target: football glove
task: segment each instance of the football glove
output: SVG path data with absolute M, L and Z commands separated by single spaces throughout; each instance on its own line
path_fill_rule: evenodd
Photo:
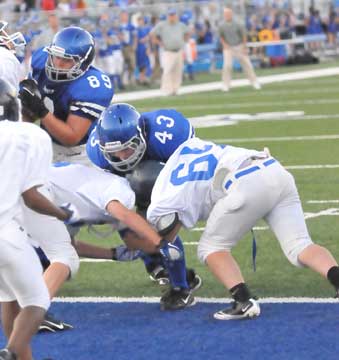
M 184 256 L 183 252 L 180 248 L 164 239 L 162 239 L 160 243 L 159 251 L 163 258 L 167 261 L 174 261 L 181 260 Z
M 68 215 L 68 219 L 63 222 L 67 225 L 77 226 L 80 226 L 84 224 L 84 221 L 81 219 L 79 214 L 78 211 L 74 205 L 70 203 L 65 203 L 67 204 L 63 204 L 59 207 Z
M 19 97 L 21 101 L 24 114 L 25 112 L 40 119 L 46 116 L 49 111 L 45 105 L 37 84 L 35 80 L 31 79 L 26 79 L 20 82 Z
M 119 261 L 132 261 L 137 259 L 140 258 L 141 254 L 142 254 L 141 250 L 132 250 L 128 249 L 125 245 L 121 245 L 111 249 L 113 254 L 112 256 L 112 260 Z

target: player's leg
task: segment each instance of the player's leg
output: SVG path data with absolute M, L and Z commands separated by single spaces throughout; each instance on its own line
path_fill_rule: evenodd
M 164 266 L 167 271 L 169 275 L 170 289 L 161 297 L 160 301 L 161 309 L 164 310 L 175 310 L 187 307 L 195 304 L 195 300 L 187 282 L 186 265 L 185 256 L 183 256 L 182 259 L 174 261 L 164 261 Z M 184 248 L 181 240 L 178 235 L 173 242 L 177 247 L 181 249 L 184 255 Z
M 303 211 L 293 176 L 286 171 L 284 175 L 286 179 L 285 183 L 284 192 L 281 196 L 282 200 L 277 205 L 269 214 L 265 219 L 278 239 L 283 250 L 287 258 L 293 265 L 301 267 L 306 266 L 317 272 L 329 280 L 335 288 L 338 296 L 339 290 L 339 268 L 337 262 L 329 251 L 323 247 L 313 243 L 308 232 L 304 217 Z
M 37 256 L 33 249 L 28 242 L 26 234 L 23 229 L 16 221 L 12 221 L 6 228 L 2 227 L 1 236 L 2 249 L 0 258 L 1 268 L 1 283 L 0 300 L 3 302 L 2 307 L 2 321 L 5 333 L 8 338 L 7 348 L 21 359 L 28 360 L 32 358 L 29 344 L 32 337 L 37 331 L 39 326 L 50 303 L 48 291 L 42 277 L 42 269 Z M 14 298 L 16 301 L 10 300 Z
M 198 249 L 198 255 L 202 262 L 206 263 L 209 269 L 213 274 L 229 291 L 234 301 L 231 308 L 227 308 L 214 314 L 215 319 L 226 320 L 239 319 L 257 316 L 261 313 L 259 306 L 254 299 L 243 277 L 238 264 L 231 254 L 232 247 L 248 232 L 258 219 L 258 217 L 252 209 L 239 199 L 239 208 L 237 205 L 236 193 L 234 193 L 234 203 L 233 201 L 232 194 L 223 199 L 219 200 L 214 207 L 210 215 L 206 225 L 205 230 L 199 242 Z M 227 205 L 228 199 L 230 201 Z
M 257 316 L 260 314 L 260 309 L 245 282 L 238 264 L 231 254 L 231 250 L 238 242 L 256 223 L 260 219 L 272 208 L 279 199 L 279 195 L 272 183 L 270 167 L 266 167 L 258 170 L 233 181 L 233 183 L 227 192 L 227 196 L 220 199 L 213 208 L 206 224 L 205 230 L 199 242 L 198 249 L 198 255 L 201 261 L 206 263 L 210 270 L 215 276 L 230 292 L 235 301 L 232 307 L 218 312 L 213 317 L 223 320 L 238 319 Z M 259 161 L 257 166 L 261 166 Z
M 50 297 L 53 298 L 56 294 L 64 282 L 75 275 L 77 273 L 79 266 L 79 258 L 71 242 L 71 238 L 65 225 L 60 221 L 53 217 L 41 215 L 25 207 L 24 210 L 25 221 L 27 225 L 27 230 L 33 241 L 39 245 L 46 255 L 50 262 L 50 266 L 46 270 L 44 274 L 45 281 L 50 293 Z M 54 200 L 52 194 L 46 185 L 38 190 L 52 201 Z

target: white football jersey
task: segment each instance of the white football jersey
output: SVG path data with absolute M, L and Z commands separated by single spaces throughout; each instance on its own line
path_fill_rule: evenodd
M 0 121 L 0 174 L 1 178 L 0 197 L 0 226 L 6 223 L 14 217 L 21 214 L 21 194 L 34 186 L 41 185 L 46 181 L 52 160 L 52 151 L 51 140 L 48 134 L 37 126 L 30 123 L 6 121 Z
M 22 77 L 22 72 L 20 63 L 16 57 L 11 51 L 4 47 L 0 47 L 0 78 L 8 82 L 18 91 L 19 89 L 19 83 Z
M 230 146 L 217 145 L 211 142 L 205 141 L 198 138 L 192 138 L 183 143 L 168 160 L 157 179 L 152 192 L 151 203 L 148 209 L 147 218 L 152 224 L 156 224 L 157 220 L 162 216 L 170 213 L 177 212 L 180 220 L 186 228 L 190 228 L 194 226 L 197 221 L 207 219 L 212 208 L 216 201 L 215 194 L 212 193 L 212 184 L 216 170 L 220 167 L 226 168 L 230 172 L 236 170 L 244 161 L 252 156 L 267 156 L 261 152 Z
M 135 199 L 135 195 L 126 179 L 124 178 L 99 169 L 79 164 L 69 164 L 64 166 L 52 167 L 49 180 L 51 184 L 52 191 L 55 196 L 55 200 L 58 205 L 64 204 L 69 202 L 75 205 L 79 212 L 80 218 L 91 224 L 110 223 L 114 223 L 117 221 L 111 217 L 106 210 L 106 207 L 110 201 L 116 200 L 129 209 L 134 208 Z

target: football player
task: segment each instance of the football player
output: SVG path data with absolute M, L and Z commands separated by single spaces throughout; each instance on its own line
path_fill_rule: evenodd
M 91 161 L 100 168 L 116 173 L 124 174 L 134 169 L 145 160 L 153 160 L 165 162 L 181 143 L 194 136 L 194 129 L 188 120 L 180 113 L 172 109 L 161 109 L 150 112 L 139 114 L 135 108 L 129 104 L 119 103 L 110 106 L 103 112 L 97 127 L 93 130 L 87 143 L 87 153 Z M 192 270 L 186 273 L 185 259 L 183 258 L 170 264 L 162 262 L 158 263 L 156 259 L 146 257 L 144 261 L 147 269 L 153 279 L 165 284 L 168 275 L 171 287 L 161 298 L 161 307 L 165 310 L 172 310 L 184 308 L 195 303 L 191 290 L 197 290 L 201 285 L 201 278 Z M 183 243 L 178 235 L 172 243 L 183 250 Z M 141 193 L 146 190 L 141 186 L 141 192 L 136 193 L 137 201 L 139 196 L 145 196 Z M 145 204 L 139 211 L 145 213 L 148 204 Z
M 158 253 L 166 259 L 172 257 L 171 253 L 175 257 L 181 257 L 181 250 L 163 241 L 159 234 L 145 221 L 145 219 L 132 210 L 135 203 L 135 195 L 128 182 L 125 178 L 93 167 L 89 167 L 81 164 L 62 163 L 57 163 L 51 169 L 49 177 L 50 191 L 56 204 L 69 210 L 76 213 L 72 221 L 68 221 L 69 229 L 70 233 L 74 236 L 81 226 L 85 225 L 100 224 L 111 224 L 113 229 L 118 229 L 124 238 L 126 226 L 133 231 L 138 236 L 135 238 L 126 238 L 126 241 L 134 241 L 133 243 L 129 242 L 128 247 L 122 246 L 111 249 L 112 253 L 110 258 L 117 260 L 124 261 L 133 260 L 140 256 L 140 251 L 133 251 L 129 252 L 128 248 L 135 250 L 142 250 L 147 253 Z M 72 205 L 65 206 L 70 200 Z
M 11 34 L 9 34 L 7 29 L 8 23 L 4 21 L 0 20 L 0 56 L 1 60 L 0 65 L 0 78 L 7 81 L 9 83 L 17 90 L 19 89 L 19 82 L 21 79 L 21 70 L 20 63 L 15 54 L 16 49 L 20 48 L 25 46 L 26 42 L 22 33 L 18 32 Z
M 55 161 L 67 160 L 74 162 L 87 162 L 87 157 L 85 151 L 85 146 L 88 136 L 102 112 L 111 102 L 114 91 L 109 77 L 99 70 L 91 65 L 95 55 L 94 39 L 90 33 L 79 27 L 67 27 L 58 32 L 54 37 L 50 46 L 36 51 L 32 57 L 32 67 L 31 78 L 21 81 L 20 96 L 25 117 L 33 121 L 40 119 L 41 125 L 52 137 Z
M 32 359 L 30 344 L 31 339 L 37 331 L 50 304 L 50 299 L 47 287 L 42 276 L 42 268 L 36 255 L 28 240 L 25 223 L 22 218 L 22 201 L 33 211 L 47 215 L 54 216 L 63 221 L 69 218 L 69 213 L 64 211 L 57 207 L 41 194 L 37 189 L 44 183 L 52 161 L 52 149 L 50 137 L 45 132 L 35 125 L 19 122 L 19 107 L 15 88 L 0 78 L 0 131 L 1 135 L 0 148 L 1 195 L 0 216 L 0 241 L 1 245 L 0 258 L 0 285 L 1 321 L 5 335 L 8 341 L 5 349 L 0 350 L 0 360 Z
M 308 267 L 326 277 L 335 288 L 338 296 L 339 292 L 339 266 L 327 249 L 313 243 L 308 233 L 300 200 L 293 176 L 274 158 L 265 151 L 259 151 L 229 146 L 220 146 L 194 137 L 182 144 L 166 163 L 153 188 L 151 204 L 148 209 L 147 218 L 157 228 L 161 228 L 164 221 L 170 217 L 177 220 L 167 236 L 168 241 L 175 236 L 181 226 L 191 228 L 200 220 L 207 220 L 206 226 L 198 245 L 198 258 L 206 264 L 214 275 L 230 292 L 234 300 L 233 306 L 214 313 L 214 318 L 220 320 L 240 319 L 259 316 L 260 308 L 246 284 L 237 263 L 231 254 L 231 250 L 246 233 L 251 230 L 258 220 L 264 219 L 275 234 L 285 255 L 292 264 L 299 267 Z

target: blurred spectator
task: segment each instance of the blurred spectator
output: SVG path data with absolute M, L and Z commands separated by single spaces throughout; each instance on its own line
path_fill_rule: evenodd
M 100 21 L 100 36 L 101 46 L 99 51 L 99 55 L 101 59 L 102 70 L 108 74 L 114 87 L 116 87 L 121 90 L 123 90 L 124 86 L 122 82 L 122 76 L 123 72 L 124 62 L 122 51 L 122 45 L 119 36 L 119 25 L 115 18 L 112 22 L 107 16 L 107 20 Z M 112 26 L 109 26 L 111 22 Z
M 319 11 L 315 9 L 311 6 L 310 9 L 310 15 L 306 20 L 306 33 L 309 35 L 316 35 L 323 34 L 324 32 L 320 16 Z M 321 46 L 321 42 L 313 42 L 309 43 L 309 45 L 312 50 L 316 50 L 320 48 Z
M 223 58 L 222 83 L 222 91 L 228 92 L 230 87 L 232 67 L 233 67 L 233 57 L 236 57 L 239 61 L 250 82 L 255 89 L 260 89 L 261 87 L 257 79 L 252 65 L 247 52 L 246 41 L 246 35 L 245 28 L 233 19 L 233 11 L 229 8 L 224 8 L 224 23 L 219 28 L 220 41 L 223 47 Z
M 48 23 L 48 27 L 41 32 L 40 34 L 33 38 L 33 39 L 31 46 L 33 52 L 39 48 L 44 47 L 50 45 L 54 36 L 60 29 L 59 19 L 57 15 L 53 13 L 49 13 L 47 17 Z
M 120 20 L 120 39 L 122 43 L 122 49 L 124 60 L 126 67 L 126 72 L 124 78 L 124 83 L 127 84 L 135 82 L 134 76 L 135 66 L 136 65 L 135 54 L 137 42 L 136 29 L 134 25 L 130 21 L 128 12 L 124 10 L 120 14 L 119 18 Z
M 151 53 L 150 60 L 152 65 L 152 69 L 151 82 L 156 82 L 160 79 L 161 75 L 160 56 L 160 52 L 159 45 L 151 42 L 150 47 L 151 45 Z M 151 21 L 151 26 L 153 29 L 158 22 L 159 20 L 160 19 L 156 16 L 152 16 Z
M 70 4 L 68 0 L 59 0 L 57 7 L 57 9 L 62 11 L 62 12 L 67 14 L 68 13 L 70 12 L 71 8 Z
M 335 11 L 331 11 L 329 18 L 327 29 L 327 34 L 328 42 L 330 46 L 335 47 L 337 46 L 337 34 L 338 30 L 339 18 L 336 13 Z
M 41 0 L 41 6 L 40 4 L 41 10 L 46 11 L 50 11 L 55 10 L 56 6 L 55 0 Z
M 151 30 L 151 27 L 145 24 L 145 20 L 143 15 L 138 16 L 137 38 L 136 59 L 136 63 L 139 74 L 138 82 L 142 85 L 148 85 L 149 81 L 148 77 L 151 71 L 150 66 L 150 61 L 149 57 L 150 51 L 150 39 L 149 34 Z
M 189 34 L 189 29 L 184 23 L 180 22 L 178 17 L 177 12 L 173 7 L 167 12 L 167 19 L 158 23 L 154 29 L 151 32 L 153 42 L 163 47 L 163 59 L 162 57 L 163 70 L 161 82 L 161 90 L 164 95 L 176 95 L 181 85 L 182 81 L 184 65 L 183 60 L 183 49 L 188 38 Z
M 15 0 L 14 9 L 13 11 L 17 13 L 25 12 L 27 8 L 27 5 L 24 0 Z
M 186 42 L 184 49 L 184 56 L 186 64 L 186 69 L 188 76 L 189 80 L 193 81 L 195 79 L 194 74 L 193 62 L 197 59 L 197 50 L 195 38 L 191 37 Z

